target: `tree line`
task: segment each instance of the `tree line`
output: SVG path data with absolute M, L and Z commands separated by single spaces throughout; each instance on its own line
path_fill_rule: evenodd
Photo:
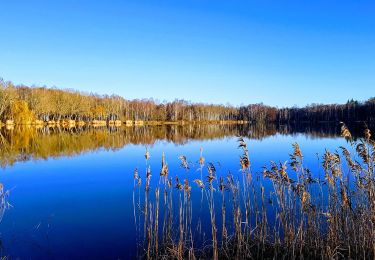
M 351 100 L 344 104 L 333 104 L 327 105 L 315 104 L 304 107 L 280 108 L 263 105 L 262 103 L 236 107 L 228 105 L 218 105 L 198 103 L 193 103 L 183 100 L 176 100 L 172 102 L 158 102 L 152 99 L 141 99 L 129 100 L 117 95 L 101 95 L 81 92 L 73 90 L 20 85 L 16 85 L 11 82 L 0 79 L 0 119 L 3 123 L 7 120 L 13 120 L 17 123 L 31 120 L 54 121 L 63 119 L 89 121 L 94 120 L 123 120 L 162 121 L 216 121 L 239 120 L 254 122 L 275 122 L 282 123 L 305 122 L 334 121 L 368 121 L 373 122 L 375 117 L 375 97 L 363 102 Z

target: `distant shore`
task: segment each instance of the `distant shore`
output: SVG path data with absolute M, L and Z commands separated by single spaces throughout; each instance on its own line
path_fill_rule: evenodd
M 66 119 L 64 120 L 56 120 L 44 121 L 40 120 L 28 121 L 20 121 L 6 120 L 5 122 L 1 122 L 0 126 L 3 127 L 11 128 L 15 126 L 34 126 L 39 127 L 48 126 L 52 127 L 56 126 L 67 127 L 98 126 L 139 126 L 150 125 L 154 126 L 163 125 L 178 125 L 201 124 L 246 124 L 250 121 L 238 120 L 221 120 L 199 121 L 183 121 L 185 120 L 177 121 L 154 121 L 132 120 L 94 120 L 90 121 L 72 120 Z

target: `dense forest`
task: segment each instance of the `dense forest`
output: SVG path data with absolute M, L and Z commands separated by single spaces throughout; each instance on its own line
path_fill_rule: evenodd
M 305 122 L 336 121 L 360 121 L 375 122 L 375 97 L 363 102 L 351 100 L 344 104 L 318 105 L 312 105 L 301 108 L 279 108 L 258 104 L 236 107 L 230 106 L 194 103 L 183 100 L 176 100 L 172 102 L 157 102 L 151 99 L 133 100 L 127 100 L 117 95 L 100 95 L 69 90 L 33 86 L 15 85 L 11 82 L 0 79 L 0 120 L 4 122 L 11 120 L 17 123 L 31 122 L 35 120 L 45 121 L 72 120 L 86 121 L 99 120 L 110 120 L 173 121 L 216 121 L 237 120 L 253 122 L 275 122 L 282 123 Z

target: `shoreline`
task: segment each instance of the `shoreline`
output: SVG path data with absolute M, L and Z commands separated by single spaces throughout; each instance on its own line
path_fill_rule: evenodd
M 134 126 L 151 126 L 174 125 L 211 125 L 223 124 L 221 125 L 230 124 L 248 124 L 250 121 L 238 120 L 221 120 L 199 121 L 154 121 L 132 120 L 108 120 L 110 121 L 102 120 L 83 121 L 77 120 L 69 120 L 45 121 L 37 120 L 33 121 L 15 122 L 12 120 L 7 120 L 5 123 L 0 121 L 0 127 L 13 128 L 16 126 L 29 126 L 42 127 L 46 126 L 53 127 L 75 127 L 92 126 L 96 127 L 107 126 L 116 126 L 114 127 L 127 126 L 129 127 Z

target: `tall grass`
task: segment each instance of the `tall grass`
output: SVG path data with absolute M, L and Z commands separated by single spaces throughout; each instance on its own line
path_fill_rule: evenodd
M 12 190 L 6 190 L 5 191 L 4 186 L 1 182 L 0 185 L 0 222 L 2 221 L 4 214 L 6 210 L 12 207 L 10 203 L 8 202 L 8 198 L 11 191 Z
M 153 190 L 150 186 L 151 168 L 146 164 L 146 182 L 143 190 L 138 171 L 135 171 L 134 193 L 138 198 L 138 203 L 133 196 L 134 214 L 137 231 L 144 234 L 139 236 L 139 257 L 148 259 L 159 258 L 191 259 L 202 258 L 225 259 L 306 258 L 338 259 L 347 258 L 375 259 L 375 143 L 371 138 L 370 130 L 366 129 L 362 138 L 354 141 L 348 128 L 343 124 L 341 131 L 349 143 L 349 147 L 340 147 L 334 152 L 326 150 L 320 162 L 321 174 L 313 174 L 304 165 L 304 156 L 298 144 L 293 144 L 289 162 L 282 163 L 270 162 L 260 174 L 252 172 L 248 147 L 243 137 L 238 139 L 239 147 L 242 151 L 239 161 L 239 174 L 228 173 L 224 176 L 217 177 L 217 169 L 213 163 L 205 163 L 202 148 L 198 163 L 190 163 L 185 155 L 179 158 L 186 178 L 180 180 L 183 173 L 173 179 L 168 176 L 168 165 L 163 153 L 159 183 Z M 190 186 L 188 175 L 194 166 L 200 174 L 200 178 L 193 180 L 195 187 Z M 142 206 L 140 196 L 145 198 Z M 147 150 L 146 161 L 150 154 Z M 141 231 L 140 222 L 144 223 Z M 150 192 L 154 193 L 151 200 Z

